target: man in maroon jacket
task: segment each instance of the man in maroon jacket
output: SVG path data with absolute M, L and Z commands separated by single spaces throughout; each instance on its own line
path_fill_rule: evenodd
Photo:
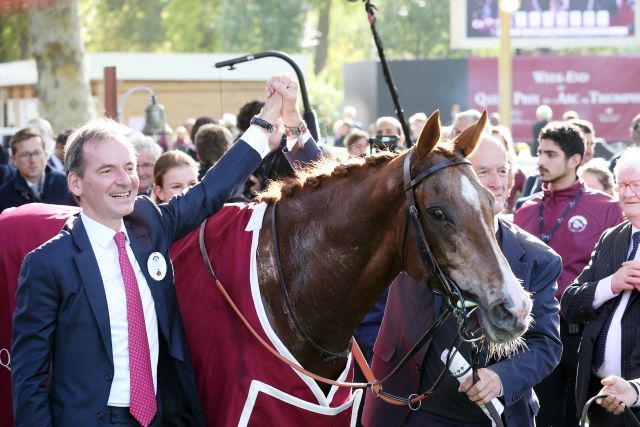
M 578 275 L 586 265 L 598 239 L 605 230 L 622 222 L 621 211 L 616 201 L 603 193 L 590 190 L 575 175 L 585 151 L 584 135 L 576 125 L 563 122 L 551 122 L 542 129 L 539 137 L 538 168 L 543 186 L 543 192 L 529 200 L 515 213 L 514 222 L 527 231 L 537 236 L 557 252 L 563 259 L 563 270 L 558 280 L 558 290 L 555 297 L 559 300 L 567 287 Z M 564 349 L 561 362 L 552 374 L 536 387 L 536 393 L 540 397 L 541 409 L 537 419 L 538 426 L 576 426 L 574 389 L 577 364 L 577 352 L 583 325 L 568 323 L 561 316 L 561 337 Z

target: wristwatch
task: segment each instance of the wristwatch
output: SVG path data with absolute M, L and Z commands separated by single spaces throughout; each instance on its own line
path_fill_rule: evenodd
M 253 116 L 251 120 L 250 121 L 250 125 L 255 125 L 260 127 L 266 130 L 266 132 L 271 133 L 272 133 L 274 129 L 274 125 L 271 123 L 267 121 L 256 116 Z
M 298 126 L 293 127 L 289 127 L 285 125 L 285 135 L 288 137 L 298 137 L 303 134 L 307 131 L 307 126 L 305 122 L 301 121 L 298 125 Z

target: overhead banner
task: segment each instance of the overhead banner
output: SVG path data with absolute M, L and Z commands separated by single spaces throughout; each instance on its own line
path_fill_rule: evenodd
M 581 118 L 593 122 L 597 137 L 602 137 L 609 142 L 629 141 L 629 129 L 632 118 L 640 112 L 640 58 L 611 56 L 605 57 L 562 57 L 528 56 L 513 58 L 512 108 L 511 123 L 514 140 L 531 142 L 533 138 L 533 125 L 536 121 L 535 110 L 539 105 L 546 104 L 552 107 L 554 120 L 560 119 L 565 111 L 572 110 L 577 112 Z M 468 58 L 468 108 L 487 109 L 491 112 L 498 111 L 498 62 L 496 58 Z

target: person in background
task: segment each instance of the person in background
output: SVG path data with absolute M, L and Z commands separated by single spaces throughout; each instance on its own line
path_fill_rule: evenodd
M 409 119 L 409 124 L 411 132 L 411 140 L 414 144 L 421 132 L 423 127 L 427 120 L 427 115 L 423 112 L 419 112 L 412 115 Z
M 370 150 L 370 146 L 368 136 L 366 132 L 356 129 L 349 133 L 345 139 L 347 150 L 350 156 L 360 157 L 364 157 L 368 154 Z
M 195 137 L 195 146 L 197 155 L 197 159 L 200 163 L 200 171 L 197 179 L 202 180 L 207 171 L 218 162 L 221 157 L 227 152 L 233 143 L 233 138 L 231 132 L 223 126 L 218 124 L 209 123 L 200 127 Z
M 575 125 L 580 128 L 583 133 L 585 145 L 584 153 L 581 165 L 584 165 L 593 159 L 594 155 L 595 145 L 595 131 L 593 126 L 591 122 L 583 119 L 574 119 L 567 121 L 570 123 Z
M 638 334 L 638 325 L 640 321 L 640 301 L 639 297 L 640 280 L 640 148 L 632 148 L 624 151 L 616 167 L 615 173 L 617 178 L 619 204 L 627 220 L 603 233 L 596 244 L 587 266 L 566 290 L 561 301 L 562 316 L 570 322 L 586 322 L 578 354 L 578 367 L 576 387 L 576 415 L 580 414 L 588 398 L 595 395 L 603 386 L 607 386 L 606 378 L 613 375 L 626 379 L 640 378 L 640 340 Z M 624 427 L 637 425 L 627 417 L 615 417 L 596 405 L 592 405 L 588 416 L 593 426 Z M 640 409 L 633 410 L 636 417 L 640 415 Z
M 615 182 L 613 174 L 608 170 L 608 162 L 603 159 L 595 158 L 579 168 L 578 173 L 579 178 L 583 181 L 586 186 L 594 190 L 600 191 L 605 193 L 612 197 L 615 197 L 614 190 Z
M 167 203 L 173 197 L 194 186 L 198 181 L 198 165 L 191 157 L 181 151 L 173 150 L 162 154 L 158 159 L 154 167 L 153 199 L 157 204 L 162 203 Z
M 553 115 L 553 111 L 550 106 L 544 104 L 537 107 L 536 112 L 536 121 L 533 126 L 533 138 L 531 146 L 531 156 L 536 158 L 538 148 L 539 140 L 539 136 L 541 129 L 549 123 L 552 119 Z
M 135 132 L 129 137 L 136 153 L 137 159 L 137 171 L 140 182 L 138 189 L 138 194 L 141 195 L 151 196 L 152 192 L 153 178 L 153 171 L 155 163 L 162 153 L 162 149 L 151 137 L 142 135 L 140 132 Z
M 56 137 L 55 147 L 53 152 L 49 158 L 47 164 L 55 170 L 62 173 L 66 173 L 65 172 L 63 161 L 64 155 L 64 150 L 67 140 L 69 136 L 73 131 L 73 129 L 66 129 Z
M 510 130 L 506 127 L 502 125 L 492 126 L 492 135 L 502 142 L 508 155 L 509 165 L 509 183 L 510 193 L 506 201 L 506 205 L 504 208 L 504 214 L 511 214 L 514 212 L 515 202 L 520 196 L 522 194 L 524 185 L 526 180 L 526 175 L 518 168 L 516 155 Z
M 566 121 L 566 122 L 577 119 L 580 119 L 579 113 L 573 110 L 567 110 L 569 111 L 565 111 L 562 115 L 562 121 Z
M 577 170 L 581 163 L 585 148 L 584 138 L 581 130 L 569 122 L 551 122 L 539 132 L 538 168 L 543 186 L 543 191 L 530 198 L 515 212 L 514 223 L 544 241 L 562 257 L 563 269 L 559 279 L 556 297 L 559 301 L 563 293 L 588 263 L 594 246 L 603 231 L 622 222 L 620 207 L 609 195 L 586 188 L 577 176 Z M 540 412 L 536 421 L 540 427 L 557 426 L 576 427 L 574 388 L 576 377 L 578 347 L 584 325 L 564 318 L 561 313 L 560 324 L 561 337 L 564 349 L 560 365 L 535 388 L 540 400 Z
M 634 116 L 631 122 L 629 130 L 630 134 L 631 147 L 640 147 L 640 114 L 636 114 L 638 115 Z M 614 171 L 617 162 L 619 157 L 620 157 L 621 153 L 617 153 L 611 158 L 609 167 L 610 171 Z
M 33 128 L 23 128 L 14 134 L 10 140 L 11 153 L 11 159 L 18 171 L 0 187 L 0 212 L 8 208 L 35 202 L 69 205 L 76 205 L 75 201 L 68 190 L 65 175 L 60 172 L 54 170 L 46 164 L 47 158 L 44 141 L 38 130 Z
M 459 135 L 468 127 L 479 120 L 481 116 L 481 114 L 478 110 L 474 109 L 470 109 L 468 110 L 462 111 L 457 114 L 452 124 L 451 133 L 449 136 L 452 140 Z
M 173 140 L 171 146 L 171 150 L 180 150 L 186 153 L 188 149 L 193 149 L 193 144 L 191 140 L 187 129 L 183 126 L 178 126 L 175 130 L 173 136 Z
M 341 119 L 335 122 L 333 126 L 334 140 L 334 146 L 340 147 L 344 147 L 344 140 L 351 131 L 353 126 L 348 122 Z
M 397 118 L 389 116 L 382 116 L 377 119 L 375 123 L 375 133 L 376 137 L 390 136 L 397 138 L 397 143 L 393 146 L 389 146 L 392 152 L 396 150 L 396 149 L 405 147 L 405 137 L 402 128 L 401 124 Z

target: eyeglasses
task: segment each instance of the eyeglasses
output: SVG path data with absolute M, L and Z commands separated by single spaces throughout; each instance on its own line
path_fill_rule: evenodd
M 37 151 L 29 152 L 20 152 L 22 153 L 16 155 L 16 158 L 21 161 L 29 161 L 32 157 L 35 161 L 41 159 L 45 155 L 44 151 L 40 150 L 35 150 Z
M 155 165 L 152 163 L 139 163 L 138 165 L 137 163 L 137 168 L 140 169 L 153 169 Z
M 625 183 L 618 183 L 617 186 L 618 193 L 621 194 L 627 189 L 625 188 L 630 188 L 636 195 L 640 195 L 640 180 L 634 180 L 636 181 L 632 181 Z

